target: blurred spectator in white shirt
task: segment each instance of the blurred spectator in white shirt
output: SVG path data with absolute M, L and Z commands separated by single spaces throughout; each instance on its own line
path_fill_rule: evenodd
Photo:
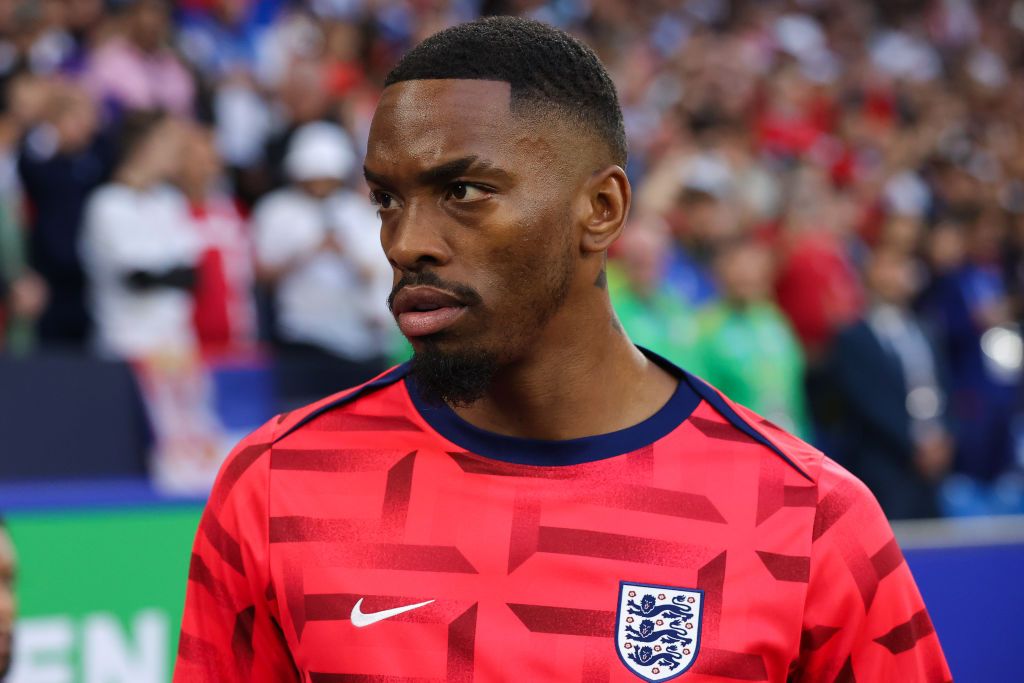
M 111 182 L 97 189 L 87 201 L 81 247 L 88 279 L 98 350 L 105 354 L 130 359 L 140 359 L 156 355 L 188 353 L 195 349 L 192 293 L 201 244 L 190 224 L 187 203 L 181 193 L 168 184 L 180 163 L 183 128 L 181 123 L 162 114 L 137 112 L 124 122 L 120 163 Z
M 258 272 L 262 280 L 274 288 L 275 335 L 279 344 L 279 393 L 285 402 L 315 398 L 365 380 L 382 369 L 393 322 L 385 304 L 391 285 L 391 270 L 379 247 L 379 222 L 368 199 L 344 187 L 357 161 L 344 130 L 328 123 L 312 123 L 295 132 L 285 160 L 285 170 L 293 184 L 268 195 L 258 205 L 254 214 L 254 234 Z

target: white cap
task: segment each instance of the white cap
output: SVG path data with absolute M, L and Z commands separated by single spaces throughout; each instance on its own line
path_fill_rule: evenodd
M 284 163 L 284 169 L 287 175 L 292 181 L 299 182 L 318 179 L 331 179 L 344 180 L 352 171 L 356 161 L 352 146 L 346 133 L 339 126 L 324 122 L 315 122 L 303 126 L 293 134 Z
M 733 174 L 728 164 L 716 153 L 700 153 L 690 158 L 681 169 L 682 188 L 702 192 L 720 200 L 724 199 L 732 192 L 734 181 Z

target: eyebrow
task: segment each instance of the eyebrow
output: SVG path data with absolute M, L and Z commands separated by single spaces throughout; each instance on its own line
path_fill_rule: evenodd
M 507 180 L 511 178 L 507 172 L 497 167 L 491 162 L 487 160 L 481 160 L 477 155 L 468 155 L 419 172 L 416 177 L 418 183 L 425 185 L 442 185 L 456 179 L 470 171 L 486 171 Z M 367 181 L 384 186 L 390 185 L 387 178 L 372 171 L 364 166 L 364 176 Z

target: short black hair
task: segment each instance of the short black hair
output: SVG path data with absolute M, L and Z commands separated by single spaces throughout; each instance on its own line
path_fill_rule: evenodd
M 510 83 L 513 110 L 526 104 L 548 106 L 586 126 L 607 144 L 615 164 L 626 165 L 627 149 L 622 114 L 615 88 L 608 73 L 594 52 L 580 41 L 561 30 L 534 20 L 517 17 L 495 16 L 457 25 L 429 37 L 406 54 L 386 78 L 385 87 L 402 81 L 428 79 L 466 79 L 503 81 Z

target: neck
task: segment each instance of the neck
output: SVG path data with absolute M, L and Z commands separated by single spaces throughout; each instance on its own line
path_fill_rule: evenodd
M 902 302 L 885 299 L 881 297 L 875 297 L 872 302 L 872 306 L 875 310 L 882 309 L 894 310 L 902 312 L 908 308 Z
M 137 190 L 145 190 L 157 184 L 158 180 L 154 175 L 141 166 L 132 165 L 128 165 L 121 168 L 116 174 L 116 181 Z
M 500 371 L 487 394 L 471 406 L 455 410 L 460 417 L 477 427 L 500 434 L 536 439 L 565 440 L 612 432 L 629 427 L 648 418 L 664 405 L 675 391 L 677 380 L 644 356 L 620 329 L 606 294 L 592 315 L 569 314 L 573 307 L 567 306 L 549 323 L 530 354 Z
M 202 206 L 206 204 L 208 199 L 207 187 L 200 183 L 191 184 L 187 183 L 182 183 L 179 188 L 185 196 L 191 206 Z

